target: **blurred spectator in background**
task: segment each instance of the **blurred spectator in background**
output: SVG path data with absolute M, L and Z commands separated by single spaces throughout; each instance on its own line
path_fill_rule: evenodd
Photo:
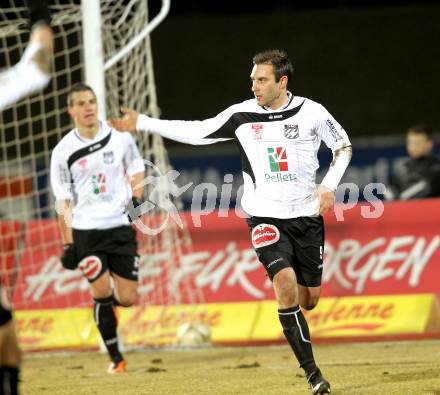
M 440 197 L 440 159 L 433 154 L 434 141 L 432 135 L 432 129 L 426 125 L 415 125 L 408 129 L 406 142 L 409 158 L 396 168 L 386 192 L 385 197 L 388 201 L 398 199 L 403 200 L 436 197 Z

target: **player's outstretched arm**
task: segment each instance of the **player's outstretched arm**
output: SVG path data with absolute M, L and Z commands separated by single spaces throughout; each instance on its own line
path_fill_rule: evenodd
M 49 26 L 51 18 L 47 2 L 46 0 L 24 0 L 28 10 L 29 25 L 32 31 L 36 26 L 41 25 L 45 25 Z
M 49 25 L 50 19 L 49 12 L 46 1 L 38 0 L 27 0 L 29 15 L 29 24 L 31 28 L 31 37 L 28 45 L 19 63 L 0 74 L 0 110 L 16 102 L 27 95 L 43 89 L 49 81 L 53 54 L 53 33 Z
M 121 118 L 112 118 L 108 120 L 108 123 L 117 130 L 124 132 L 132 132 L 136 131 L 151 132 L 158 134 L 165 138 L 183 143 L 195 145 L 205 145 L 233 139 L 235 130 L 234 127 L 224 129 L 221 137 L 216 133 L 226 124 L 233 112 L 229 109 L 224 111 L 216 117 L 200 121 L 164 120 L 151 117 L 137 112 L 128 108 L 122 108 L 121 111 L 123 115 Z
M 123 115 L 122 118 L 110 118 L 108 121 L 109 124 L 118 131 L 135 132 L 139 115 L 135 110 L 128 108 L 120 108 Z

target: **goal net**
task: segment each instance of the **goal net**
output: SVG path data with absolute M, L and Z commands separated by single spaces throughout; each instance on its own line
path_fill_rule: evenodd
M 0 159 L 0 273 L 2 284 L 6 285 L 13 303 L 21 342 L 25 349 L 46 349 L 96 345 L 98 338 L 91 312 L 91 298 L 87 281 L 78 273 L 63 270 L 59 262 L 62 249 L 49 182 L 50 154 L 54 146 L 72 126 L 66 110 L 66 94 L 73 83 L 85 80 L 82 11 L 80 1 L 51 1 L 52 23 L 56 37 L 53 79 L 43 93 L 25 99 L 0 114 Z M 139 302 L 134 308 L 120 310 L 119 330 L 126 345 L 167 345 L 174 342 L 177 329 L 184 322 L 203 319 L 203 295 L 195 285 L 193 276 L 185 270 L 185 255 L 190 251 L 191 242 L 184 222 L 174 220 L 172 209 L 180 209 L 178 196 L 173 195 L 173 185 L 166 176 L 171 171 L 166 151 L 161 138 L 155 135 L 143 134 L 137 136 L 138 144 L 146 164 L 147 185 L 144 197 L 152 202 L 151 208 L 137 223 L 140 259 L 140 271 Z M 117 115 L 122 105 L 134 108 L 143 113 L 159 116 L 156 96 L 150 40 L 149 35 L 105 73 L 106 114 Z M 113 0 L 101 0 L 101 9 L 103 53 L 104 60 L 111 58 L 145 27 L 149 20 L 147 0 L 133 0 L 125 2 Z M 11 0 L 0 9 L 0 66 L 8 67 L 16 63 L 24 51 L 29 35 L 25 27 L 23 2 Z

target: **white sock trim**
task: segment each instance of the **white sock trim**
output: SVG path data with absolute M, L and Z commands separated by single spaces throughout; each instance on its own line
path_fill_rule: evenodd
M 295 312 L 295 318 L 300 331 L 301 338 L 304 342 L 311 343 L 311 341 L 306 339 L 303 334 L 301 324 L 300 326 L 299 320 L 297 314 L 299 311 L 300 313 L 300 309 L 297 309 L 299 310 Z
M 279 315 L 292 315 L 297 313 L 300 312 L 300 308 L 298 308 L 298 310 L 292 312 L 288 312 L 284 313 L 278 312 Z

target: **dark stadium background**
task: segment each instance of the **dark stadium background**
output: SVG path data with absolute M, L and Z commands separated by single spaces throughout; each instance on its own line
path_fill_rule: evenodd
M 153 53 L 158 94 L 163 118 L 176 119 L 200 119 L 212 116 L 231 104 L 251 97 L 249 78 L 252 55 L 261 50 L 274 47 L 286 49 L 294 63 L 295 75 L 291 88 L 294 93 L 314 99 L 325 105 L 353 136 L 402 134 L 410 124 L 422 121 L 440 127 L 440 74 L 438 70 L 440 62 L 440 1 L 382 1 L 350 0 L 316 1 L 275 0 L 269 1 L 254 0 L 218 1 L 189 0 L 185 1 L 172 1 L 170 15 L 152 34 Z M 160 0 L 149 0 L 153 11 L 157 9 Z

